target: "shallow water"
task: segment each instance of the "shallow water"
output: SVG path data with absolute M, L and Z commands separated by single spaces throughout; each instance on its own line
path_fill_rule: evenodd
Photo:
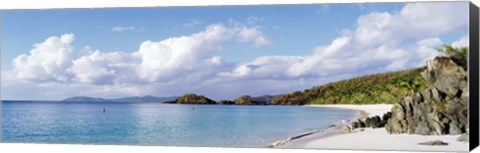
M 25 102 L 3 101 L 1 105 L 2 120 L 1 141 L 6 142 L 51 143 L 113 144 L 145 145 L 180 146 L 229 147 L 264 147 L 277 140 L 282 139 L 308 131 L 325 128 L 335 122 L 355 117 L 356 111 L 342 109 L 294 106 L 242 106 L 220 105 L 183 105 L 152 103 L 99 103 L 35 102 Z M 105 108 L 106 112 L 101 111 Z

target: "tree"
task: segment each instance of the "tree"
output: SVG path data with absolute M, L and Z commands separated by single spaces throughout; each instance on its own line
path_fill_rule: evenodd
M 441 48 L 437 49 L 437 51 L 446 55 L 447 56 L 457 58 L 463 59 L 467 59 L 468 52 L 469 48 L 467 47 L 454 47 L 448 44 L 446 44 Z

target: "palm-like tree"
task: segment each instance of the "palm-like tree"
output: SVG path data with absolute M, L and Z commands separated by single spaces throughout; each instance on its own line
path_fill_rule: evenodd
M 448 56 L 456 58 L 465 59 L 467 58 L 469 48 L 467 47 L 454 47 L 451 45 L 446 44 L 441 48 L 437 49 L 438 52 L 443 53 Z

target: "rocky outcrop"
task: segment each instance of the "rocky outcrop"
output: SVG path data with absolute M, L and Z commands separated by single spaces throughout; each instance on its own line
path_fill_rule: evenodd
M 202 95 L 198 95 L 191 93 L 190 93 L 179 97 L 172 101 L 165 102 L 165 103 L 176 104 L 217 104 L 216 102 Z
M 402 98 L 398 104 L 395 104 L 391 111 L 392 114 L 385 127 L 388 132 L 396 134 L 402 133 L 428 135 L 459 134 L 468 132 L 468 93 L 467 70 L 465 62 L 457 59 L 453 60 L 446 57 L 438 57 L 427 62 L 427 69 L 421 73 L 424 79 L 428 82 L 428 86 L 426 90 L 412 94 L 412 95 Z
M 380 128 L 384 127 L 390 118 L 391 117 L 391 113 L 390 112 L 386 112 L 382 117 L 378 116 L 374 116 L 365 118 L 364 120 L 360 119 L 354 122 L 352 122 L 352 127 L 353 129 L 360 128 Z

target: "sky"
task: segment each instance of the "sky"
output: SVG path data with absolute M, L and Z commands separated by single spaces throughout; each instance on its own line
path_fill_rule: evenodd
M 427 60 L 439 55 L 435 50 L 445 44 L 451 44 L 458 47 L 468 45 L 468 2 L 426 2 L 421 3 L 384 3 L 239 6 L 124 8 L 33 10 L 1 10 L 1 99 L 18 100 L 59 100 L 73 96 L 85 96 L 111 98 L 148 95 L 159 96 L 178 96 L 188 93 L 201 94 L 216 100 L 231 99 L 244 95 L 273 95 L 301 90 L 331 82 L 369 74 L 402 70 L 423 66 Z

